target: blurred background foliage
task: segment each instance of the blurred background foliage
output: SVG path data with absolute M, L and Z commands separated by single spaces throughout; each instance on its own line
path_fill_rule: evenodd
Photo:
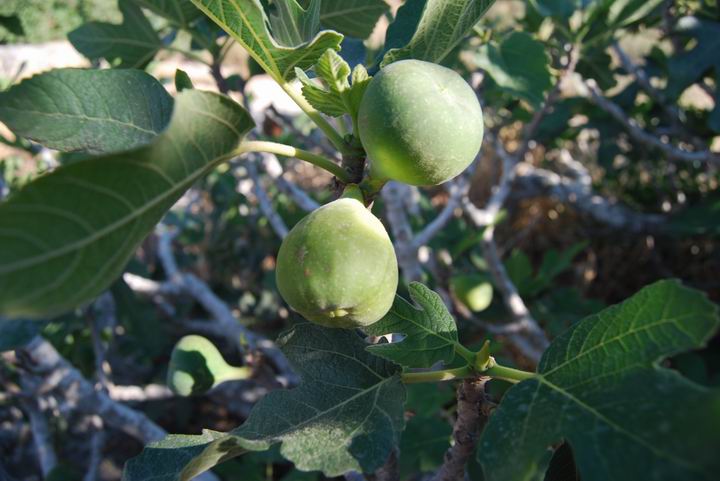
M 552 96 L 552 106 L 538 125 L 523 162 L 535 175 L 519 176 L 495 236 L 508 274 L 534 317 L 552 339 L 581 318 L 624 299 L 656 279 L 674 277 L 720 301 L 720 202 L 717 154 L 720 149 L 719 73 L 720 9 L 716 0 L 510 0 L 497 2 L 445 63 L 461 72 L 478 91 L 483 104 L 486 125 L 511 153 L 522 141 L 523 130 Z M 202 180 L 167 216 L 164 224 L 180 229 L 174 243 L 178 265 L 206 282 L 244 325 L 271 338 L 298 319 L 282 302 L 275 287 L 274 262 L 280 241 L 259 205 L 251 174 L 244 165 L 224 165 Z M 195 300 L 186 296 L 142 296 L 121 279 L 113 286 L 114 322 L 101 328 L 114 384 L 139 387 L 163 383 L 172 345 L 190 329 L 182 320 L 197 321 L 209 316 Z M 446 293 L 466 344 L 478 347 L 488 335 L 487 324 L 500 324 L 510 317 L 489 272 L 481 244 L 482 234 L 458 207 L 445 227 L 418 251 L 422 281 Z M 37 55 L 48 41 L 65 41 L 66 35 L 88 21 L 121 22 L 115 0 L 6 0 L 0 4 L 0 63 L 16 49 L 35 43 Z M 279 385 L 265 365 L 253 377 L 233 388 L 248 396 L 206 395 L 193 398 L 164 397 L 129 402 L 172 433 L 197 433 L 203 428 L 229 430 L 242 422 L 253 400 Z M 411 386 L 407 407 L 408 426 L 401 443 L 400 469 L 403 479 L 418 479 L 439 466 L 448 444 L 455 405 L 452 386 Z M 261 136 L 309 148 L 323 148 L 324 143 L 305 118 L 279 100 L 241 48 L 230 47 L 222 63 L 229 93 L 261 115 Z M 0 479 L 41 479 L 34 457 L 26 413 L 17 399 L 22 377 L 8 354 L 0 360 Z M 52 437 L 59 461 L 47 480 L 82 480 L 91 435 L 87 422 L 59 397 L 46 396 L 44 410 L 50 414 Z M 0 194 L 9 196 L 36 175 L 77 157 L 55 153 L 0 131 Z M 98 315 L 90 306 L 43 324 L 41 333 L 88 378 L 96 376 L 92 326 Z M 321 475 L 296 471 L 273 450 L 244 456 L 215 469 L 223 480 L 312 480 Z M 684 150 L 711 152 L 706 160 L 680 160 L 630 134 L 626 126 L 564 76 L 569 70 L 595 85 L 635 125 L 652 136 Z M 420 231 L 449 203 L 451 194 L 441 187 L 405 190 L 405 207 L 413 230 Z M 678 356 L 668 363 L 698 383 L 720 386 L 720 353 L 717 339 L 705 350 Z M 187 71 L 198 88 L 217 88 L 206 68 L 174 49 L 161 51 L 146 68 L 172 89 L 172 75 L 178 65 Z M 393 1 L 376 16 L 377 24 L 366 39 L 346 39 L 342 53 L 349 61 L 374 60 L 382 50 L 386 28 L 402 2 Z M 97 479 L 119 479 L 123 462 L 138 453 L 143 445 L 126 434 L 109 430 Z M 294 160 L 282 160 L 283 177 L 321 204 L 332 198 L 329 176 Z M 498 178 L 499 153 L 488 139 L 471 180 L 470 199 L 482 207 Z M 272 174 L 261 181 L 274 208 L 289 227 L 306 214 Z M 166 279 L 154 236 L 148 238 L 126 271 L 159 282 Z M 202 55 L 202 47 L 147 8 L 144 12 L 167 44 Z M 556 173 L 559 185 L 583 183 L 588 204 L 541 183 L 537 173 Z M 527 360 L 509 344 L 497 342 L 493 354 L 509 363 L 528 368 Z M 575 479 L 571 453 L 560 450 L 553 479 Z M 14 65 L 0 72 L 2 87 L 32 73 Z M 225 41 L 214 26 L 201 20 L 194 35 Z M 602 221 L 602 214 L 619 205 L 628 215 L 615 224 Z M 242 363 L 235 348 L 215 338 L 228 359 Z M 388 224 L 385 201 L 380 197 L 372 210 Z M 507 386 L 493 380 L 492 392 L 499 397 Z M 106 61 L 93 59 L 93 65 L 108 66 Z M 274 167 L 262 164 L 265 175 Z

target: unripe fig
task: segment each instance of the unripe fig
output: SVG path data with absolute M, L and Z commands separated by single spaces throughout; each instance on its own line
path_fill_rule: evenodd
M 492 302 L 493 294 L 493 288 L 487 276 L 480 274 L 470 274 L 468 275 L 461 275 L 455 276 L 450 279 L 450 287 L 453 294 L 465 305 L 474 312 L 480 312 L 488 308 Z
M 359 135 L 370 161 L 372 176 L 379 179 L 391 179 L 414 185 L 434 185 L 442 183 L 458 175 L 471 164 L 479 151 L 483 136 L 483 123 L 481 107 L 474 91 L 461 76 L 452 70 L 432 63 L 416 60 L 402 60 L 390 64 L 373 77 L 362 99 L 358 114 Z
M 249 368 L 231 366 L 224 359 L 213 343 L 204 337 L 195 335 L 188 335 L 179 340 L 172 352 L 167 375 L 167 384 L 173 392 L 183 396 L 203 393 L 225 381 L 241 379 L 247 379 L 250 374 Z
M 300 221 L 289 233 L 282 243 L 277 257 L 276 278 L 279 291 L 285 301 L 296 311 L 308 320 L 328 327 L 350 328 L 370 325 L 385 315 L 392 305 L 398 282 L 398 267 L 392 243 L 382 223 L 358 200 L 351 198 L 341 198 L 317 209 Z

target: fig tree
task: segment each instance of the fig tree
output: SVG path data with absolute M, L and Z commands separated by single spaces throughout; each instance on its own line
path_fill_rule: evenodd
M 387 313 L 393 302 L 398 282 L 398 267 L 392 243 L 382 223 L 358 200 L 351 198 L 341 198 L 315 210 L 298 223 L 289 233 L 281 245 L 277 259 L 276 276 L 279 292 L 290 307 L 310 321 L 329 327 L 348 328 L 366 326 L 377 321 Z
M 204 337 L 195 335 L 188 335 L 179 340 L 172 352 L 167 375 L 167 383 L 171 390 L 179 395 L 186 396 L 193 394 L 200 394 L 225 381 L 249 378 L 250 372 L 248 367 L 235 367 L 228 364 L 213 343 Z
M 474 91 L 461 76 L 452 70 L 432 63 L 416 60 L 403 60 L 391 64 L 380 71 L 371 81 L 361 101 L 358 118 L 359 136 L 369 158 L 372 176 L 379 179 L 391 179 L 414 185 L 436 185 L 455 177 L 470 165 L 479 151 L 483 136 L 483 123 L 481 107 Z

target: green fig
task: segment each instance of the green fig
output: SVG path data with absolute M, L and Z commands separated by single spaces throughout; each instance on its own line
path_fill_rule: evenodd
M 460 275 L 452 277 L 450 281 L 450 288 L 454 295 L 473 312 L 480 312 L 488 308 L 492 301 L 493 297 L 493 288 L 488 277 L 480 274 Z
M 328 327 L 349 328 L 367 326 L 379 320 L 388 312 L 393 302 L 398 282 L 398 267 L 393 245 L 383 225 L 360 201 L 353 198 L 341 198 L 317 209 L 304 218 L 292 229 L 282 243 L 277 257 L 276 278 L 279 291 L 284 300 L 296 311 L 309 321 Z
M 186 396 L 203 393 L 223 382 L 231 380 L 246 379 L 250 376 L 250 369 L 246 367 L 235 367 L 228 364 L 213 343 L 204 337 L 196 335 L 188 335 L 179 340 L 172 352 L 167 375 L 167 384 L 172 391 L 182 396 Z
M 371 176 L 378 179 L 390 179 L 414 185 L 437 185 L 457 176 L 471 164 L 479 151 L 483 136 L 483 122 L 481 106 L 474 91 L 461 76 L 454 71 L 436 64 L 417 60 L 402 60 L 390 64 L 373 77 L 361 101 L 358 118 L 360 139 L 368 155 L 371 167 Z

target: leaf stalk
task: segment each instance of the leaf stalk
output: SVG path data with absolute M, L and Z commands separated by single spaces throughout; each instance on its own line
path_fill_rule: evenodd
M 308 151 L 284 144 L 267 141 L 243 141 L 237 149 L 236 154 L 252 152 L 265 152 L 288 157 L 294 157 L 306 161 L 331 173 L 344 183 L 349 183 L 350 179 L 348 174 L 342 167 L 331 160 L 325 157 Z

